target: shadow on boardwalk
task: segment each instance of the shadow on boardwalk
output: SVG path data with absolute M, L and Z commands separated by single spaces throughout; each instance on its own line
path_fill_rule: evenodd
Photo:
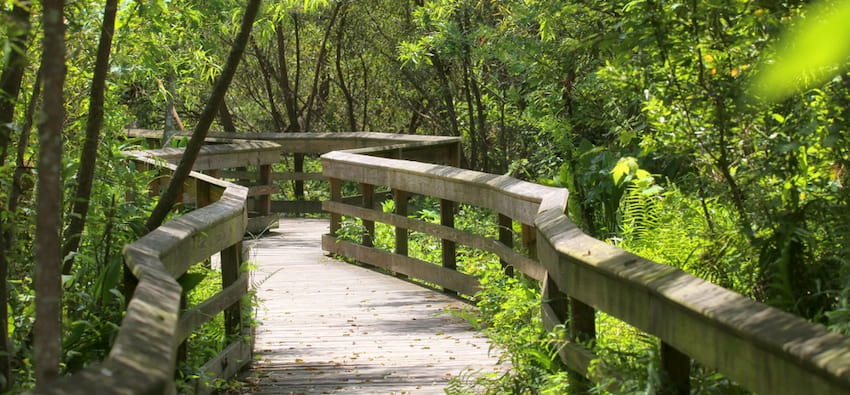
M 449 296 L 411 283 L 326 257 L 320 247 L 321 234 L 327 232 L 328 226 L 325 220 L 282 219 L 277 232 L 255 241 L 251 257 L 256 263 L 255 281 L 261 282 L 258 294 L 263 304 L 258 315 L 260 326 L 256 329 L 255 361 L 246 378 L 248 392 L 262 394 L 441 394 L 451 378 L 477 371 L 494 371 L 502 369 L 490 351 L 490 342 L 461 319 L 446 311 L 468 308 L 466 304 Z

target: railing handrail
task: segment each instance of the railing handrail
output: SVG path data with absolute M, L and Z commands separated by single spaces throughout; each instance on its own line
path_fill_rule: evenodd
M 458 202 L 488 208 L 536 229 L 536 253 L 545 272 L 534 276 L 543 279 L 545 299 L 541 309 L 548 328 L 563 323 L 568 315 L 574 323 L 586 319 L 565 310 L 557 295 L 568 296 L 574 303 L 572 309 L 598 308 L 660 338 L 665 344 L 724 374 L 751 390 L 763 393 L 845 393 L 850 390 L 850 339 L 827 329 L 702 280 L 670 266 L 660 265 L 583 234 L 565 214 L 568 194 L 565 189 L 547 187 L 507 177 L 396 158 L 429 156 L 427 148 L 455 144 L 437 161 L 455 164 L 457 138 L 356 133 L 323 135 L 268 134 L 212 135 L 220 141 L 258 139 L 299 141 L 299 149 L 316 150 L 326 141 L 325 147 L 348 147 L 349 152 L 330 152 L 322 156 L 325 175 L 332 180 L 357 182 L 365 186 L 389 186 L 395 190 L 433 196 L 449 202 Z M 167 223 L 125 249 L 127 264 L 140 281 L 108 359 L 35 393 L 83 393 L 120 384 L 123 392 L 156 393 L 173 390 L 174 351 L 178 324 L 180 286 L 173 280 L 195 260 L 242 239 L 242 234 L 223 232 L 217 245 L 200 242 L 190 248 L 181 247 L 226 221 L 245 224 L 247 188 L 192 172 L 192 179 L 226 188 L 220 199 L 208 208 L 191 212 Z M 585 375 L 592 355 L 580 345 L 568 342 L 561 352 L 562 359 L 571 368 Z M 466 280 L 419 266 L 405 257 L 399 262 L 414 265 L 413 271 L 433 276 L 433 281 L 460 284 Z M 384 219 L 406 227 L 407 219 L 375 213 L 369 221 Z M 466 239 L 459 234 L 441 230 L 441 238 Z M 141 156 L 137 160 L 169 168 L 174 167 Z M 346 208 L 337 200 L 327 206 Z M 364 190 L 364 202 L 374 190 Z M 358 254 L 372 254 L 366 250 L 356 250 Z M 432 228 L 448 229 L 445 223 Z M 517 259 L 500 253 L 501 258 Z
M 328 153 L 322 156 L 325 175 L 332 179 L 387 187 L 491 209 L 527 224 L 532 223 L 538 228 L 537 253 L 547 272 L 545 284 L 551 297 L 561 293 L 581 303 L 600 309 L 646 332 L 659 337 L 663 343 L 726 375 L 742 385 L 759 393 L 845 393 L 850 390 L 850 339 L 823 327 L 705 281 L 673 267 L 656 263 L 590 237 L 579 230 L 565 214 L 567 190 L 547 187 L 510 178 L 450 167 L 356 154 L 349 151 Z M 561 356 L 569 367 L 587 376 L 591 354 L 579 344 L 570 343 Z M 549 329 L 564 322 L 568 312 L 554 312 L 552 306 L 543 305 L 544 317 Z M 593 289 L 594 284 L 606 285 L 604 289 Z M 365 154 L 370 153 L 367 149 L 356 151 Z M 370 220 L 381 216 L 372 214 Z
M 207 183 L 224 189 L 219 200 L 207 206 L 184 214 L 167 222 L 124 248 L 125 262 L 138 281 L 112 348 L 105 360 L 70 376 L 63 377 L 48 386 L 37 387 L 33 394 L 72 394 L 113 393 L 156 394 L 174 393 L 174 376 L 182 289 L 175 279 L 191 265 L 203 260 L 212 254 L 241 242 L 247 222 L 246 206 L 247 188 L 192 171 L 189 177 L 197 182 Z M 133 160 L 173 171 L 176 166 L 143 156 L 135 156 Z M 223 231 L 225 227 L 242 229 L 237 232 Z

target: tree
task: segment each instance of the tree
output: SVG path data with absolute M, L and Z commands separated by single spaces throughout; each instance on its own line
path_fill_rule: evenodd
M 183 185 L 191 170 L 205 139 L 210 127 L 220 108 L 226 92 L 232 80 L 249 40 L 253 24 L 260 7 L 260 0 L 250 0 L 245 10 L 238 34 L 234 42 L 226 63 L 205 106 L 197 125 L 166 190 L 161 196 L 159 201 L 145 224 L 145 229 L 149 232 L 161 224 L 177 199 L 182 190 Z
M 60 236 L 61 224 L 62 185 L 61 180 L 62 156 L 62 133 L 65 114 L 63 98 L 63 91 L 65 76 L 64 0 L 46 0 L 41 3 L 43 8 L 42 21 L 44 31 L 42 60 L 44 77 L 44 98 L 39 126 L 39 144 L 37 217 L 35 255 L 36 319 L 34 333 L 36 380 L 39 385 L 48 384 L 58 377 L 61 357 L 61 240 Z
M 70 254 L 76 252 L 79 246 L 88 213 L 97 157 L 100 133 L 103 124 L 105 87 L 107 76 L 116 16 L 118 5 L 118 0 L 107 0 L 104 7 L 104 15 L 101 29 L 101 33 L 97 51 L 95 67 L 90 90 L 89 109 L 84 145 L 80 155 L 80 168 L 77 174 L 77 187 L 74 195 L 73 206 L 70 217 L 70 223 L 65 233 L 66 237 L 61 256 L 66 257 Z M 66 259 L 62 269 L 62 274 L 70 274 L 74 261 L 72 257 Z

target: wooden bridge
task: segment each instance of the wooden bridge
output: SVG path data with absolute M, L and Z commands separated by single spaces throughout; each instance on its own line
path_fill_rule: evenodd
M 496 254 L 505 267 L 542 283 L 541 309 L 546 327 L 568 326 L 559 357 L 575 375 L 598 381 L 588 366 L 597 357 L 585 345 L 596 337 L 595 316 L 597 308 L 661 340 L 661 374 L 669 391 L 688 393 L 691 359 L 723 374 L 747 389 L 763 394 L 850 393 L 850 339 L 664 265 L 654 263 L 584 235 L 565 215 L 568 192 L 506 177 L 459 169 L 460 142 L 457 138 L 360 133 L 327 134 L 212 134 L 196 165 L 197 171 L 184 186 L 184 207 L 195 207 L 125 248 L 125 263 L 139 281 L 108 359 L 34 393 L 175 393 L 174 372 L 182 342 L 205 321 L 223 311 L 228 344 L 203 368 L 206 373 L 189 392 L 205 393 L 212 377 L 231 377 L 250 364 L 254 370 L 249 380 L 259 393 L 389 393 L 442 391 L 447 378 L 469 369 L 498 370 L 485 340 L 445 310 L 459 309 L 481 288 L 477 278 L 456 269 L 457 244 Z M 197 306 L 181 306 L 182 290 L 175 279 L 214 256 L 220 263 L 223 291 Z M 490 238 L 454 228 L 454 215 L 459 203 L 497 212 L 500 237 Z M 279 180 L 292 180 L 296 183 L 328 181 L 324 201 L 274 202 Z M 156 194 L 181 151 L 163 150 L 132 153 L 137 168 L 161 175 L 151 187 Z M 427 262 L 408 256 L 408 236 L 415 231 L 441 239 L 441 262 Z M 244 321 L 240 301 L 252 283 L 265 278 L 259 295 L 266 300 L 255 334 Z M 440 201 L 440 224 L 409 218 L 407 204 L 409 196 L 430 196 Z M 392 251 L 376 248 L 373 238 L 376 221 L 395 228 Z M 320 208 L 330 214 L 330 222 L 277 220 L 276 213 L 317 213 Z M 342 216 L 359 219 L 362 231 L 358 240 L 341 237 Z M 355 260 L 400 278 L 329 259 L 317 250 L 318 242 L 324 251 Z M 303 173 L 298 165 L 305 155 L 321 155 L 321 173 Z M 260 266 L 251 276 L 240 271 L 245 252 Z M 278 226 L 268 237 L 244 239 L 245 231 Z M 413 279 L 444 289 L 441 294 L 413 284 Z M 295 163 L 294 171 L 278 172 L 282 160 Z M 379 203 L 393 198 L 394 212 L 384 212 Z M 146 131 L 130 131 L 133 136 L 159 137 Z

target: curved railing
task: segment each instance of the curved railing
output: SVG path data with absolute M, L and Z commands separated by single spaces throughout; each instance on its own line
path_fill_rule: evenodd
M 33 391 L 38 394 L 166 394 L 175 392 L 174 375 L 178 348 L 193 330 L 221 311 L 226 313 L 225 334 L 238 337 L 209 364 L 210 371 L 229 377 L 251 359 L 251 344 L 244 337 L 239 300 L 248 291 L 248 277 L 240 274 L 242 251 L 241 243 L 247 222 L 246 208 L 247 188 L 198 173 L 193 172 L 184 190 L 196 201 L 196 209 L 171 220 L 124 248 L 125 264 L 138 281 L 107 360 Z M 216 253 L 221 253 L 222 291 L 196 307 L 181 313 L 182 289 L 176 279 L 196 263 L 203 262 Z M 136 156 L 134 160 L 138 166 L 161 170 L 167 174 L 175 166 L 142 156 Z M 223 361 L 231 362 L 231 366 L 221 366 Z
M 583 234 L 565 214 L 567 191 L 494 175 L 450 167 L 374 156 L 387 156 L 385 147 L 348 152 L 332 152 L 322 156 L 324 175 L 331 179 L 331 200 L 323 205 L 331 215 L 331 234 L 324 237 L 323 248 L 331 252 L 417 278 L 469 296 L 480 289 L 476 278 L 455 271 L 454 254 L 456 242 L 497 254 L 504 263 L 543 283 L 542 310 L 544 323 L 549 330 L 564 323 L 569 331 L 559 355 L 569 369 L 585 377 L 590 376 L 589 367 L 596 356 L 582 345 L 595 338 L 595 309 L 601 310 L 661 340 L 661 366 L 666 387 L 676 393 L 689 392 L 690 358 L 722 373 L 747 389 L 766 394 L 850 393 L 850 339 L 792 315 L 760 303 L 669 266 L 658 264 Z M 458 203 L 481 207 L 498 212 L 500 227 L 499 240 L 454 229 L 452 215 Z M 406 237 L 410 230 L 441 238 L 443 249 L 441 266 L 406 256 Z M 441 225 L 408 218 L 404 207 L 408 194 L 418 194 L 441 199 Z M 371 239 L 375 221 L 396 227 L 396 251 L 375 249 Z M 336 237 L 342 215 L 360 218 L 366 231 L 360 243 Z M 369 195 L 377 187 L 391 188 L 396 199 L 396 213 L 385 213 Z M 364 197 L 360 206 L 341 202 L 340 184 L 346 182 L 359 184 Z M 514 220 L 522 224 L 526 256 L 513 250 L 510 231 Z
M 211 139 L 220 144 L 256 140 L 277 142 L 283 154 L 322 154 L 322 178 L 330 183 L 330 199 L 321 205 L 331 216 L 331 233 L 323 237 L 323 249 L 433 284 L 471 298 L 481 288 L 476 277 L 456 271 L 456 250 L 458 243 L 497 254 L 508 271 L 512 268 L 542 282 L 542 317 L 548 329 L 564 324 L 569 328 L 559 355 L 569 369 L 587 378 L 594 354 L 582 345 L 595 338 L 595 308 L 604 311 L 660 339 L 662 365 L 669 389 L 687 393 L 690 358 L 718 371 L 745 387 L 760 393 L 848 393 L 850 389 L 850 340 L 823 327 L 759 303 L 668 266 L 651 262 L 583 234 L 565 215 L 568 191 L 495 175 L 459 169 L 460 141 L 456 138 L 359 133 L 341 134 L 211 134 Z M 177 346 L 204 318 L 225 309 L 228 334 L 240 333 L 238 301 L 247 288 L 247 277 L 239 275 L 242 236 L 248 223 L 246 202 L 250 189 L 194 172 L 187 188 L 200 208 L 171 221 L 125 248 L 125 261 L 139 281 L 109 359 L 35 393 L 172 393 Z M 207 302 L 180 314 L 181 290 L 175 279 L 191 265 L 221 251 L 224 290 Z M 241 145 L 244 162 L 228 162 L 229 166 L 259 165 L 261 171 L 254 178 L 260 206 L 270 204 L 275 179 L 296 180 L 305 176 L 289 171 L 276 178 L 266 159 L 249 159 L 270 147 L 266 144 Z M 458 204 L 475 205 L 498 213 L 499 239 L 474 234 L 454 228 L 454 215 Z M 232 375 L 250 358 L 250 344 L 242 337 L 204 368 L 223 377 Z M 414 230 L 442 239 L 441 263 L 435 264 L 408 256 L 408 234 Z M 407 201 L 411 193 L 440 199 L 440 224 L 409 218 Z M 375 249 L 372 238 L 376 221 L 395 227 L 394 251 Z M 365 230 L 359 243 L 337 237 L 343 215 L 361 219 Z M 166 170 L 172 166 L 139 154 L 136 161 Z M 378 204 L 382 197 L 395 199 L 394 213 L 383 212 Z M 231 173 L 208 168 L 219 175 L 240 178 L 252 175 L 244 169 Z M 521 248 L 514 249 L 514 222 L 522 228 Z M 355 191 L 357 196 L 343 196 L 343 191 Z M 238 148 L 206 148 L 212 152 Z

